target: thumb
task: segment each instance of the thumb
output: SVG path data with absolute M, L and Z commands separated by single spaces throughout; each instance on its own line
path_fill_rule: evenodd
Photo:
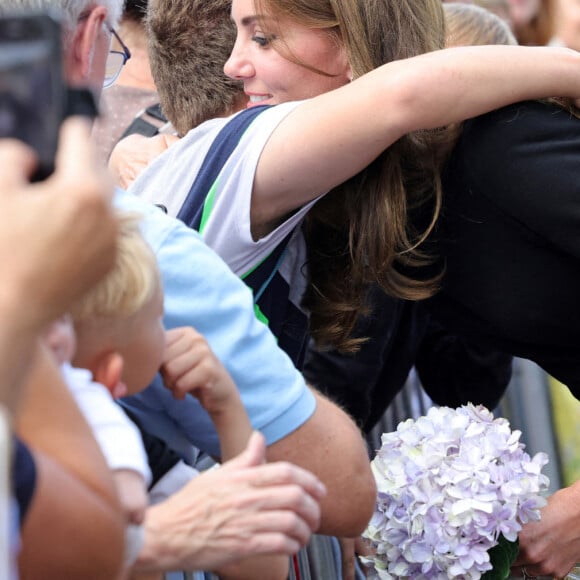
M 265 457 L 266 449 L 265 438 L 260 432 L 254 431 L 250 437 L 247 445 L 244 451 L 229 461 L 223 464 L 222 469 L 235 469 L 253 467 L 264 464 L 266 462 Z

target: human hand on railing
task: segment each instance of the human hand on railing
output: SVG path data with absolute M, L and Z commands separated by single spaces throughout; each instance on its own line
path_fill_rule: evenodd
M 361 536 L 354 538 L 338 538 L 341 550 L 342 576 L 342 580 L 354 580 L 356 575 L 356 561 L 359 556 L 370 556 L 373 550 Z
M 552 576 L 556 578 L 564 578 L 580 559 L 580 481 L 571 486 L 558 491 L 548 498 L 548 503 L 541 511 L 541 521 L 527 523 L 519 535 L 519 553 L 512 567 L 513 575 L 522 576 L 522 566 L 528 576 Z
M 327 494 L 324 485 L 310 472 L 286 462 L 265 463 L 265 440 L 261 434 L 254 432 L 245 451 L 219 468 L 204 472 L 162 503 L 148 508 L 145 520 L 145 544 L 136 565 L 137 570 L 169 570 L 174 569 L 213 570 L 246 557 L 273 554 L 292 555 L 307 543 L 320 522 L 320 500 Z

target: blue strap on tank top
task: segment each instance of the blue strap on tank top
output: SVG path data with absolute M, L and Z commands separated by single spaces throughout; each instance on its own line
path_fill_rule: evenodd
M 279 346 L 285 350 L 299 369 L 302 364 L 306 343 L 307 317 L 289 301 L 289 286 L 279 273 L 279 269 L 284 259 L 289 240 L 294 232 L 292 230 L 261 263 L 249 272 L 241 276 L 244 281 L 253 291 L 256 316 L 269 326 L 273 333 L 277 337 Z M 245 109 L 232 118 L 219 132 L 212 144 L 177 216 L 185 224 L 198 231 L 202 229 L 208 208 L 206 202 L 210 191 L 214 185 L 225 163 L 236 147 L 245 131 L 260 113 L 269 108 L 268 104 Z

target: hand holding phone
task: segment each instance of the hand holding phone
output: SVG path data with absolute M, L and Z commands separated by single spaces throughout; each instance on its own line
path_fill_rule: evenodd
M 63 77 L 61 27 L 56 13 L 42 13 L 8 14 L 0 18 L 0 138 L 11 137 L 24 141 L 34 149 L 38 156 L 39 166 L 33 179 L 43 179 L 53 171 L 58 139 L 59 128 L 66 111 L 66 87 Z

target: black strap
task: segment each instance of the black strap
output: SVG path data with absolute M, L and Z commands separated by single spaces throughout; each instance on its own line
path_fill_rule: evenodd
M 241 278 L 253 290 L 255 311 L 258 318 L 268 325 L 273 334 L 277 337 L 279 346 L 286 351 L 298 368 L 301 366 L 306 343 L 307 317 L 298 307 L 292 304 L 289 298 L 289 286 L 280 273 L 279 268 L 284 259 L 286 249 L 294 231 L 289 233 L 256 268 Z M 200 170 L 187 195 L 184 203 L 177 217 L 193 229 L 199 230 L 202 219 L 205 201 L 220 172 L 239 142 L 246 129 L 267 106 L 257 106 L 243 111 L 234 117 L 223 127 L 210 147 Z
M 92 120 L 98 116 L 98 109 L 93 92 L 87 89 L 75 88 L 69 87 L 67 90 L 67 98 L 65 110 L 65 117 L 78 115 L 85 116 Z
M 238 144 L 241 137 L 256 117 L 269 106 L 263 105 L 243 110 L 229 121 L 221 130 L 209 148 L 201 168 L 191 186 L 180 211 L 176 217 L 194 229 L 199 230 L 206 197 L 227 160 Z
M 140 112 L 133 120 L 125 130 L 119 139 L 120 140 L 132 134 L 139 134 L 148 137 L 152 137 L 158 134 L 161 128 L 168 123 L 168 119 L 164 116 L 159 103 L 157 103 L 148 107 Z

